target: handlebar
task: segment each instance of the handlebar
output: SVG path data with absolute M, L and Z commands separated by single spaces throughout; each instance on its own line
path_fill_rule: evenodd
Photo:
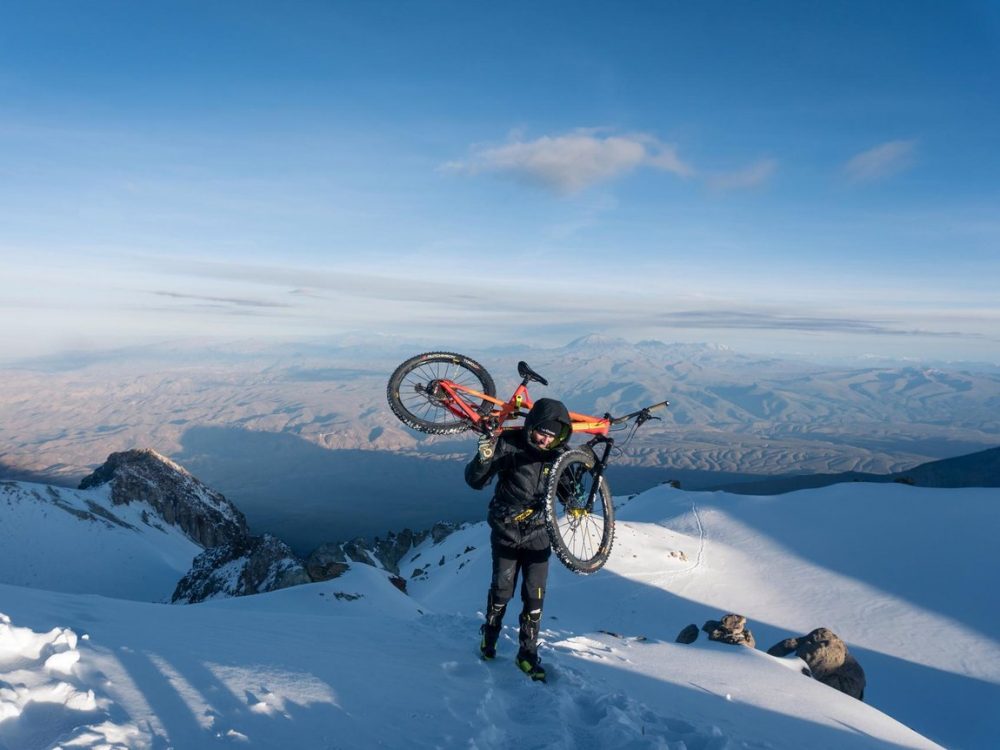
M 645 407 L 637 411 L 618 417 L 613 417 L 606 415 L 611 424 L 620 424 L 628 421 L 632 419 L 637 419 L 638 423 L 640 424 L 650 419 L 659 419 L 659 417 L 652 417 L 651 412 L 665 408 L 669 406 L 669 401 L 664 401 L 653 405 Z

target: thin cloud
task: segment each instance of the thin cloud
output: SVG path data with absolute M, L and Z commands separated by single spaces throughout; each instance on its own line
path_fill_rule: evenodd
M 231 305 L 239 307 L 264 308 L 286 308 L 292 306 L 287 304 L 267 301 L 242 298 L 219 297 L 179 293 L 167 291 L 154 291 L 150 294 L 176 299 L 191 300 L 218 305 Z
M 873 334 L 877 335 L 934 337 L 965 336 L 971 335 L 955 331 L 951 332 L 896 328 L 884 321 L 844 318 L 819 317 L 799 315 L 779 315 L 764 313 L 753 313 L 725 310 L 708 311 L 680 311 L 658 315 L 660 323 L 676 328 L 772 330 Z
M 762 159 L 740 170 L 709 176 L 706 181 L 709 187 L 718 190 L 746 189 L 756 187 L 768 181 L 777 169 L 778 163 L 775 159 Z
M 497 306 L 495 297 L 456 281 L 421 279 L 417 285 L 406 275 L 363 274 L 313 269 L 265 267 L 239 263 L 232 264 L 196 260 L 185 265 L 186 273 L 203 278 L 284 286 L 297 295 L 306 290 L 325 300 L 320 312 L 328 318 L 335 311 L 348 310 L 353 318 L 401 326 L 476 327 L 489 324 L 508 329 L 545 320 L 572 320 L 574 325 L 611 327 L 622 331 L 646 328 L 765 331 L 780 331 L 894 337 L 983 338 L 971 330 L 936 330 L 907 324 L 892 316 L 879 318 L 815 315 L 810 308 L 790 309 L 782 312 L 750 309 L 712 308 L 663 311 L 661 301 L 649 302 L 611 291 L 600 292 L 583 299 L 574 290 L 561 289 L 539 294 L 534 286 L 498 287 L 505 304 Z M 164 294 L 207 300 L 233 302 L 233 298 Z M 267 313 L 260 307 L 230 307 L 235 311 Z M 357 304 L 365 300 L 376 300 L 383 304 Z
M 695 171 L 678 156 L 675 147 L 644 134 L 610 135 L 603 136 L 593 131 L 580 130 L 556 137 L 544 136 L 532 141 L 516 140 L 502 146 L 479 149 L 468 161 L 445 164 L 444 169 L 469 174 L 491 173 L 563 194 L 571 194 L 600 183 L 612 180 L 643 166 L 685 177 L 693 175 Z
M 848 178 L 854 182 L 867 182 L 880 180 L 898 173 L 911 166 L 914 160 L 914 151 L 916 144 L 916 140 L 894 140 L 879 145 L 855 155 L 846 163 L 843 169 Z

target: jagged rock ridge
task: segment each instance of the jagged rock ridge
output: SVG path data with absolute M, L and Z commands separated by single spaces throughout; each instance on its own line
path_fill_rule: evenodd
M 399 563 L 408 552 L 430 536 L 436 545 L 456 528 L 454 524 L 441 522 L 434 525 L 431 529 L 415 532 L 407 528 L 398 533 L 389 532 L 384 540 L 377 536 L 371 544 L 365 539 L 360 537 L 348 542 L 340 543 L 328 543 L 321 545 L 309 555 L 305 566 L 314 581 L 326 580 L 335 577 L 344 571 L 348 562 L 358 562 L 383 568 L 397 575 L 400 574 Z
M 245 517 L 236 507 L 221 494 L 209 488 L 190 474 L 182 467 L 151 449 L 135 449 L 111 454 L 106 462 L 81 482 L 79 488 L 86 489 L 110 484 L 112 504 L 121 505 L 141 500 L 150 505 L 166 522 L 179 528 L 196 543 L 207 548 L 225 544 L 243 539 L 249 532 Z
M 303 565 L 284 542 L 269 534 L 261 536 L 249 536 L 228 544 L 208 549 L 195 558 L 191 569 L 179 582 L 172 598 L 174 603 L 194 603 L 220 597 L 242 596 L 270 591 L 311 582 L 310 578 Z
M 282 541 L 271 535 L 251 536 L 245 517 L 235 505 L 168 458 L 151 449 L 134 449 L 111 454 L 106 461 L 79 484 L 80 498 L 64 499 L 57 488 L 26 490 L 40 501 L 46 501 L 80 520 L 137 530 L 139 524 L 162 530 L 173 527 L 204 550 L 175 587 L 172 602 L 192 603 L 214 598 L 254 594 L 315 581 L 327 580 L 343 573 L 351 563 L 363 563 L 397 574 L 398 586 L 405 589 L 405 582 L 398 578 L 400 559 L 430 536 L 436 544 L 456 528 L 451 524 L 440 523 L 428 530 L 415 532 L 408 529 L 369 541 L 360 537 L 349 542 L 324 544 L 310 556 L 308 566 Z M 115 507 L 132 509 L 129 523 L 115 515 Z M 7 494 L 20 492 L 18 483 L 8 483 Z

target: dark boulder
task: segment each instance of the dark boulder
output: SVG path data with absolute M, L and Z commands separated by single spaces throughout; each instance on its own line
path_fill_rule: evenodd
M 819 628 L 802 637 L 786 639 L 771 647 L 767 653 L 773 656 L 783 657 L 793 653 L 805 662 L 810 676 L 827 685 L 858 699 L 863 700 L 866 678 L 863 669 L 847 648 L 846 644 L 832 631 L 826 628 Z
M 692 623 L 685 627 L 678 635 L 676 639 L 676 643 L 690 644 L 696 641 L 699 636 L 699 630 L 696 624 Z

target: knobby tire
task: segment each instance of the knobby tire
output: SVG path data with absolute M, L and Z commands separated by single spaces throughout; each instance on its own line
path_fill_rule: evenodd
M 574 572 L 583 575 L 593 573 L 603 567 L 609 557 L 614 537 L 614 508 L 610 490 L 602 475 L 592 506 L 588 507 L 590 491 L 596 479 L 593 470 L 597 460 L 593 452 L 586 448 L 575 448 L 564 453 L 553 463 L 547 483 L 545 502 L 545 523 L 553 550 L 561 562 Z
M 427 390 L 427 386 L 437 380 L 448 380 L 493 397 L 496 393 L 496 388 L 492 377 L 483 366 L 465 355 L 447 352 L 430 352 L 415 356 L 399 365 L 391 375 L 387 388 L 387 397 L 391 410 L 406 425 L 416 430 L 431 434 L 452 434 L 470 429 L 473 424 L 467 419 L 459 417 L 449 410 Z M 495 406 L 489 401 L 469 398 L 466 402 L 471 409 L 482 415 L 488 414 Z

